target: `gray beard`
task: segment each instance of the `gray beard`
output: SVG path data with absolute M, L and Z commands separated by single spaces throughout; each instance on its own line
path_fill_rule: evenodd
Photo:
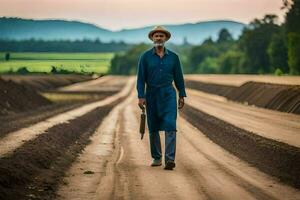
M 157 47 L 163 47 L 164 45 L 164 43 L 158 43 L 154 42 L 154 46 Z

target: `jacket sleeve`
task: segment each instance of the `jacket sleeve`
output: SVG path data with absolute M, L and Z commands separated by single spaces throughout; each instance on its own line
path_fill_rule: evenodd
M 145 98 L 145 84 L 146 76 L 146 72 L 145 59 L 143 54 L 142 57 L 141 55 L 138 62 L 137 77 L 137 86 L 138 98 Z
M 179 97 L 186 97 L 185 86 L 183 75 L 182 67 L 181 66 L 181 62 L 178 56 L 176 55 L 175 65 L 174 72 L 174 79 L 175 85 L 179 93 Z

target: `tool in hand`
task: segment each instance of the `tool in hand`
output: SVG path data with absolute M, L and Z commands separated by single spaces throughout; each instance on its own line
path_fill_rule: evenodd
M 146 120 L 145 107 L 144 106 L 142 107 L 141 108 L 142 111 L 141 116 L 140 129 L 141 139 L 142 141 L 145 131 L 145 126 Z

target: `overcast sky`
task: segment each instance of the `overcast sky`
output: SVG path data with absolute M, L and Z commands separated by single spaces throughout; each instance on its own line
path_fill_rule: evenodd
M 171 24 L 192 23 L 209 20 L 217 20 L 221 19 L 232 20 L 248 23 L 255 18 L 260 18 L 268 13 L 277 14 L 281 22 L 284 17 L 284 11 L 280 10 L 282 4 L 282 0 L 166 0 L 162 1 L 148 0 L 0 0 L 0 16 L 29 18 L 38 19 L 58 19 L 77 20 L 95 24 L 101 27 L 113 30 L 117 30 L 127 28 L 135 28 L 148 25 L 165 24 Z

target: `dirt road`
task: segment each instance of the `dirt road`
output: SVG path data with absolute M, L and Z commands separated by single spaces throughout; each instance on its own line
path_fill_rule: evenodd
M 159 167 L 150 167 L 151 160 L 149 148 L 148 132 L 142 141 L 138 132 L 140 111 L 137 105 L 136 92 L 134 86 L 134 79 L 131 78 L 119 93 L 106 99 L 65 112 L 34 124 L 29 129 L 35 133 L 25 133 L 29 127 L 9 133 L 1 139 L 0 158 L 0 198 L 11 199 L 18 197 L 24 199 L 82 199 L 86 200 L 97 199 L 212 199 L 223 200 L 250 199 L 277 200 L 288 199 L 295 200 L 300 199 L 300 190 L 289 182 L 282 181 L 277 174 L 273 174 L 261 167 L 248 161 L 254 159 L 251 155 L 232 152 L 228 146 L 230 142 L 225 145 L 210 137 L 220 131 L 219 140 L 229 140 L 224 134 L 242 135 L 243 139 L 247 133 L 267 139 L 272 146 L 279 141 L 290 148 L 285 149 L 280 146 L 280 150 L 289 152 L 295 149 L 293 156 L 299 156 L 298 138 L 299 128 L 298 118 L 294 114 L 283 113 L 284 117 L 278 116 L 276 111 L 259 111 L 249 107 L 226 102 L 222 97 L 204 94 L 200 92 L 188 90 L 189 99 L 184 110 L 179 111 L 177 139 L 176 168 L 172 171 L 163 170 L 163 166 Z M 208 114 L 218 119 L 211 125 L 202 118 L 209 119 Z M 230 116 L 239 115 L 240 117 L 231 121 L 224 117 L 227 112 Z M 257 151 L 252 152 L 263 157 L 266 151 Z M 92 83 L 84 83 L 85 87 L 98 86 Z M 263 119 L 265 125 L 255 129 Z M 298 168 L 291 163 L 287 163 L 294 170 Z M 164 133 L 161 133 L 162 145 L 164 142 Z M 81 88 L 80 84 L 68 89 Z M 285 132 L 284 138 L 280 136 L 280 131 Z M 274 135 L 269 133 L 280 129 Z M 107 78 L 108 82 L 118 81 Z M 242 121 L 251 121 L 250 125 Z M 12 169 L 23 167 L 22 170 Z M 208 113 L 202 113 L 206 108 Z M 243 142 L 241 139 L 234 142 Z M 108 83 L 104 81 L 98 84 Z M 260 143 L 254 139 L 254 143 Z M 261 117 L 260 121 L 257 116 Z
M 139 124 L 139 111 L 136 105 L 136 95 L 134 91 L 124 102 L 116 107 L 105 120 L 112 123 L 102 124 L 92 139 L 91 143 L 68 172 L 58 192 L 59 199 L 300 199 L 300 191 L 284 184 L 278 182 L 278 180 L 262 172 L 229 153 L 208 139 L 204 134 L 180 116 L 178 121 L 177 166 L 174 171 L 166 171 L 161 167 L 149 167 L 151 161 L 147 134 L 143 141 L 140 140 L 138 132 Z

